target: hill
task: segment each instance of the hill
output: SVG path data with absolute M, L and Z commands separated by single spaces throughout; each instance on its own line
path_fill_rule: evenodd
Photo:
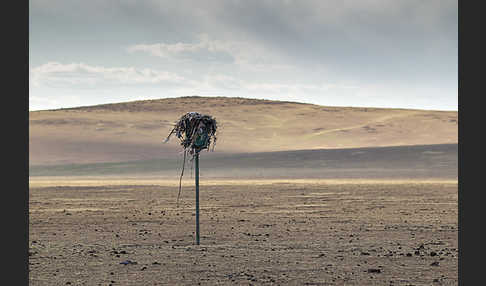
M 177 120 L 186 112 L 193 111 L 209 114 L 215 117 L 219 124 L 219 134 L 215 150 L 220 154 L 308 150 L 440 144 L 453 144 L 458 142 L 458 113 L 454 111 L 440 111 L 378 108 L 330 107 L 302 103 L 226 97 L 183 97 L 152 100 L 148 100 L 72 108 L 29 112 L 29 166 L 69 164 L 82 164 L 108 162 L 123 162 L 154 159 L 175 158 L 181 150 L 178 140 L 174 136 L 168 144 L 162 143 Z

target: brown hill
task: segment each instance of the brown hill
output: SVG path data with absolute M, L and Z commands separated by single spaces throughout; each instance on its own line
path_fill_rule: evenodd
M 311 149 L 326 149 L 458 143 L 458 113 L 454 111 L 438 111 L 376 108 L 330 107 L 301 103 L 225 97 L 183 97 L 177 98 L 139 101 L 64 109 L 29 112 L 29 165 L 40 165 L 78 163 L 113 162 L 173 157 L 181 150 L 178 140 L 173 136 L 168 144 L 162 143 L 174 124 L 184 113 L 192 111 L 209 114 L 215 117 L 219 124 L 218 139 L 215 150 L 220 153 L 260 152 Z

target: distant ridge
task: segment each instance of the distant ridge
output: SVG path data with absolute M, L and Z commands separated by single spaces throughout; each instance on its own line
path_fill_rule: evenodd
M 219 132 L 215 151 L 224 153 L 265 152 L 310 149 L 331 149 L 375 147 L 438 144 L 454 144 L 458 142 L 457 130 L 458 116 L 457 111 L 435 111 L 388 108 L 350 107 L 333 107 L 304 103 L 244 98 L 187 96 L 187 97 L 155 99 L 29 112 L 29 165 L 114 162 L 174 157 L 181 150 L 178 141 L 174 138 L 167 144 L 162 144 L 162 140 L 167 136 L 175 121 L 188 111 L 210 114 L 217 119 Z
M 77 110 L 102 110 L 106 109 L 121 110 L 130 110 L 131 107 L 144 106 L 156 104 L 169 104 L 173 102 L 182 102 L 186 100 L 195 101 L 193 100 L 204 102 L 214 100 L 226 102 L 228 104 L 250 105 L 265 104 L 276 104 L 274 105 L 285 104 L 307 105 L 316 106 L 322 106 L 317 104 L 294 101 L 287 101 L 264 99 L 237 97 L 214 96 L 208 97 L 194 95 L 192 96 L 185 96 L 169 98 L 151 99 L 129 101 L 125 102 L 109 103 L 63 108 L 31 111 L 31 112 L 46 111 Z M 415 109 L 405 108 L 366 107 L 340 106 L 327 106 L 325 107 L 344 108 L 350 108 L 365 109 L 378 110 L 382 109 L 391 110 L 409 110 L 432 111 L 443 111 L 441 110 Z
M 195 101 L 200 102 L 205 102 L 215 100 L 224 106 L 225 104 L 232 105 L 236 104 L 241 105 L 248 105 L 269 104 L 273 105 L 286 104 L 309 105 L 316 105 L 314 104 L 297 102 L 287 101 L 282 101 L 263 99 L 255 99 L 239 97 L 225 97 L 221 96 L 215 97 L 206 97 L 193 95 L 195 96 L 186 96 L 171 98 L 149 99 L 115 103 L 110 103 L 73 107 L 68 108 L 52 109 L 48 111 L 65 110 L 106 110 L 129 111 L 141 110 L 143 108 L 144 111 L 158 111 L 156 108 L 166 104 L 179 103 L 184 103 L 188 101 L 193 102 Z

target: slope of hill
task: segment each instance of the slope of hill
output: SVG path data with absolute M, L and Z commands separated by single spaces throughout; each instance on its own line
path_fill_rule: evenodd
M 219 124 L 219 134 L 215 150 L 219 153 L 242 153 L 298 150 L 355 148 L 412 145 L 449 144 L 458 142 L 458 113 L 454 111 L 438 111 L 374 108 L 328 107 L 310 104 L 252 99 L 217 97 L 184 97 L 178 98 L 139 101 L 55 110 L 29 112 L 29 166 L 46 165 L 115 162 L 177 157 L 181 149 L 178 141 L 174 136 L 168 144 L 162 143 L 176 121 L 186 112 L 195 111 L 212 115 L 216 118 Z

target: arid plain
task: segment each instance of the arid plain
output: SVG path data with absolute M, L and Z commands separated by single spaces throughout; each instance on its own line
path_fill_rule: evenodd
M 32 285 L 457 285 L 458 244 L 457 112 L 395 109 L 328 107 L 306 104 L 234 98 L 187 97 L 44 111 L 30 112 L 29 137 L 30 190 L 29 199 L 29 278 Z M 215 151 L 201 153 L 201 246 L 194 245 L 194 179 L 189 162 L 182 182 L 181 204 L 176 206 L 179 178 L 182 165 L 181 148 L 174 137 L 167 145 L 162 143 L 176 120 L 190 110 L 214 115 L 220 124 Z

